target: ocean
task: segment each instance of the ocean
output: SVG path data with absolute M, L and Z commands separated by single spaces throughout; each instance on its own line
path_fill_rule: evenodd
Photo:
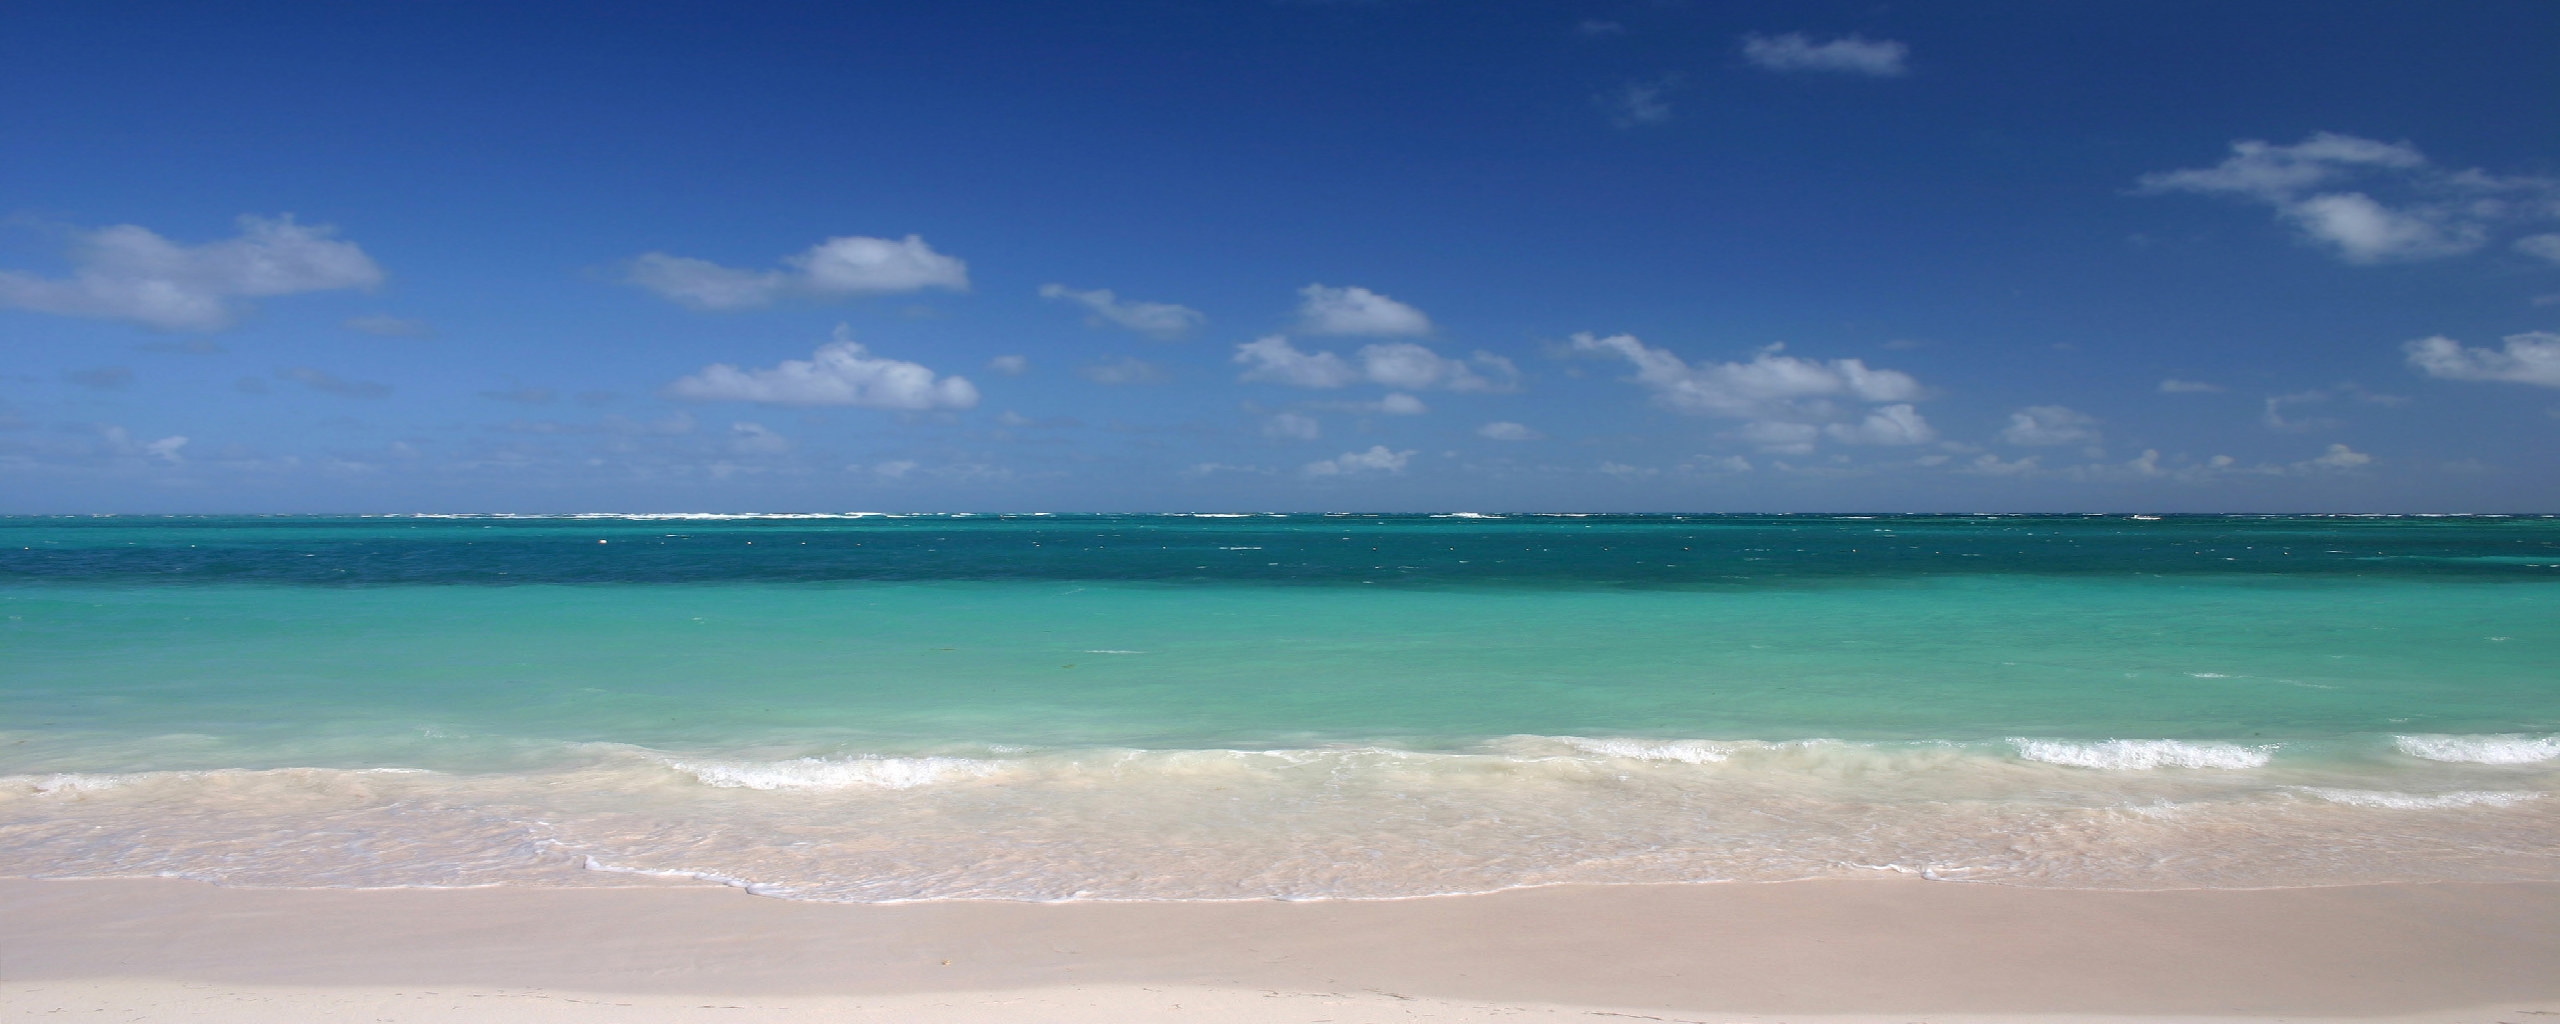
M 2088 888 L 2262 887 L 2383 881 L 2560 879 L 2560 517 L 1608 515 L 845 515 L 0 518 L 0 875 L 43 878 L 168 876 L 267 887 L 631 885 L 690 878 L 811 901 L 1397 898 L 1545 885 L 1914 875 L 1949 881 Z

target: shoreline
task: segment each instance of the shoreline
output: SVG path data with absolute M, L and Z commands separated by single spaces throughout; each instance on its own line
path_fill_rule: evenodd
M 231 889 L 183 880 L 0 880 L 0 1008 L 12 1013 L 118 1009 L 129 1019 L 319 1019 L 365 1015 L 417 1020 L 575 1019 L 611 1006 L 619 1019 L 720 1019 L 1087 1020 L 1506 1019 L 1523 1015 L 1836 1019 L 2123 1017 L 2523 1019 L 2514 1013 L 2560 1014 L 2560 883 L 2401 883 L 2253 890 L 2068 890 L 1894 879 L 1608 886 L 1566 885 L 1394 900 L 833 904 L 759 897 L 728 886 L 676 883 L 597 888 Z

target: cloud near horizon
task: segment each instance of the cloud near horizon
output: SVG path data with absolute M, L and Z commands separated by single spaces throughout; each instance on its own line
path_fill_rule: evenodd
M 831 342 L 816 349 L 810 360 L 786 360 L 771 368 L 744 370 L 730 364 L 715 364 L 668 384 L 662 391 L 667 398 L 696 401 L 737 401 L 796 406 L 844 406 L 895 410 L 970 409 L 979 402 L 979 391 L 966 379 L 957 375 L 940 377 L 921 364 L 871 356 L 864 346 L 852 340 L 850 329 L 840 324 Z

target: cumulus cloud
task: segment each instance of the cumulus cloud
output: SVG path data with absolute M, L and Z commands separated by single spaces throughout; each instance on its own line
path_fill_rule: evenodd
M 2447 171 L 2435 165 L 2414 146 L 2322 131 L 2288 147 L 2247 139 L 2232 142 L 2230 155 L 2217 166 L 2145 174 L 2137 182 L 2143 193 L 2183 192 L 2224 196 L 2267 205 L 2312 243 L 2329 249 L 2348 262 L 2366 264 L 2445 257 L 2473 251 L 2486 243 L 2494 227 L 2509 222 L 2560 216 L 2560 181 L 2529 176 L 2499 177 L 2479 170 Z M 2400 197 L 2395 203 L 2376 198 L 2364 188 L 2387 189 Z M 2366 183 L 2362 189 L 2344 187 L 2357 180 Z
M 1341 387 L 1359 380 L 1361 374 L 1332 352 L 1305 352 L 1294 347 L 1286 336 L 1274 334 L 1238 345 L 1233 361 L 1249 367 L 1238 379 L 1313 388 Z
M 2060 405 L 2031 406 L 2012 413 L 2009 424 L 1998 434 L 2001 440 L 2010 444 L 2028 446 L 2047 446 L 2080 443 L 2094 443 L 2099 436 L 2095 428 L 2098 421 L 2092 417 Z
M 2456 380 L 2512 382 L 2560 388 L 2560 333 L 2532 332 L 2506 336 L 2500 350 L 2464 346 L 2450 338 L 2435 336 L 2406 343 L 2404 350 L 2410 364 L 2430 376 Z
M 1502 421 L 1488 422 L 1479 427 L 1476 432 L 1480 437 L 1500 441 L 1529 441 L 1542 439 L 1545 435 L 1518 422 Z
M 342 397 L 369 399 L 381 398 L 390 394 L 394 388 L 387 384 L 338 377 L 325 371 L 309 367 L 296 367 L 280 372 L 277 376 L 300 383 L 313 390 Z
M 333 239 L 334 229 L 324 225 L 304 226 L 288 215 L 276 218 L 240 217 L 238 237 L 194 246 L 178 244 L 135 224 L 72 233 L 68 257 L 73 269 L 69 278 L 48 278 L 0 270 L 0 305 L 58 315 L 133 322 L 165 330 L 214 330 L 232 325 L 247 308 L 246 299 L 350 288 L 372 288 L 383 281 L 382 270 L 354 243 Z
M 1300 330 L 1310 334 L 1390 336 L 1427 334 L 1433 328 L 1427 316 L 1415 308 L 1364 288 L 1355 286 L 1335 288 L 1318 283 L 1300 289 Z
M 172 464 L 182 461 L 179 451 L 189 442 L 189 438 L 181 435 L 167 437 L 143 444 L 140 449 L 146 456 L 159 459 Z
M 917 235 L 898 240 L 858 236 L 834 237 L 783 260 L 783 269 L 741 270 L 698 259 L 651 251 L 632 260 L 625 279 L 687 307 L 708 310 L 760 308 L 784 297 L 831 299 L 858 295 L 909 292 L 933 287 L 963 292 L 969 287 L 965 262 L 935 251 Z
M 429 325 L 421 320 L 401 318 L 384 314 L 373 314 L 349 318 L 340 323 L 343 328 L 373 335 L 388 337 L 427 337 L 433 333 Z
M 2560 233 L 2546 233 L 2519 238 L 2514 244 L 2514 249 L 2556 263 L 2560 263 Z
M 1030 364 L 1026 357 L 1021 355 L 1001 355 L 990 359 L 985 366 L 989 371 L 1007 376 L 1018 376 L 1030 370 Z
M 2222 386 L 2208 382 L 2192 381 L 2174 378 L 2161 380 L 2157 389 L 2163 393 L 2214 393 L 2224 391 Z
M 1805 34 L 1792 32 L 1774 36 L 1748 35 L 1743 38 L 1743 54 L 1749 63 L 1765 69 L 1784 72 L 1807 71 L 1858 74 L 1879 77 L 1898 77 L 1907 72 L 1908 45 L 1892 40 L 1869 41 L 1855 34 L 1817 45 Z
M 1784 355 L 1778 345 L 1762 350 L 1748 363 L 1689 364 L 1665 349 L 1649 347 L 1630 334 L 1597 337 L 1585 331 L 1571 336 L 1572 348 L 1577 352 L 1619 356 L 1636 367 L 1636 381 L 1654 391 L 1659 402 L 1678 411 L 1747 418 L 1794 407 L 1790 403 L 1836 396 L 1875 402 L 1908 401 L 1920 397 L 1922 389 L 1914 377 L 1899 371 L 1869 368 L 1859 359 L 1816 361 Z
M 2346 444 L 2334 443 L 2328 446 L 2324 454 L 2294 465 L 2297 471 L 2339 471 L 2356 469 L 2370 464 L 2374 459 L 2368 454 L 2354 451 Z
M 970 381 L 956 375 L 939 377 L 920 364 L 874 356 L 852 339 L 849 328 L 839 324 L 832 342 L 818 348 L 810 360 L 786 360 L 772 368 L 744 370 L 729 364 L 715 364 L 668 384 L 662 391 L 667 397 L 695 401 L 743 401 L 778 405 L 839 406 L 903 410 L 966 409 L 976 406 L 980 396 Z
M 1364 452 L 1347 452 L 1333 459 L 1311 462 L 1301 467 L 1301 473 L 1308 476 L 1332 476 L 1375 472 L 1402 473 L 1417 450 L 1393 451 L 1382 445 L 1374 445 Z
M 1387 415 L 1421 415 L 1428 412 L 1428 407 L 1421 401 L 1413 396 L 1399 392 L 1391 392 L 1381 397 L 1376 406 L 1376 412 Z
M 1857 423 L 1835 423 L 1827 425 L 1824 433 L 1836 440 L 1851 444 L 1906 445 L 1925 443 L 1936 438 L 1936 433 L 1911 404 L 1895 404 L 1873 410 Z
M 1464 392 L 1505 392 L 1518 387 L 1519 373 L 1515 365 L 1505 358 L 1478 349 L 1466 360 L 1441 356 L 1424 346 L 1408 342 L 1377 343 L 1362 347 L 1355 355 L 1357 365 L 1329 351 L 1300 351 L 1284 335 L 1271 335 L 1238 346 L 1232 361 L 1248 367 L 1239 379 L 1312 388 L 1333 388 L 1364 382 L 1411 390 L 1436 388 Z M 1420 413 L 1420 401 L 1407 395 L 1401 399 Z M 1403 409 L 1381 408 L 1388 413 L 1401 413 Z
M 1055 283 L 1042 286 L 1037 293 L 1044 298 L 1069 301 L 1090 311 L 1089 322 L 1113 324 L 1163 339 L 1177 338 L 1205 322 L 1205 315 L 1187 307 L 1167 303 L 1119 300 L 1110 289 L 1080 291 Z

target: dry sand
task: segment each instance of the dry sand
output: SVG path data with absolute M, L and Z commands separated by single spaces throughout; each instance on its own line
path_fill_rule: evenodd
M 2560 883 L 2437 884 L 2242 891 L 2093 892 L 1891 880 L 1673 886 L 1559 887 L 1474 896 L 1373 902 L 831 905 L 765 899 L 718 887 L 420 890 L 247 890 L 156 881 L 0 881 L 0 1017 L 218 1021 L 1336 1021 L 1468 1020 L 1915 1021 L 2382 1018 L 2560 1024 Z

